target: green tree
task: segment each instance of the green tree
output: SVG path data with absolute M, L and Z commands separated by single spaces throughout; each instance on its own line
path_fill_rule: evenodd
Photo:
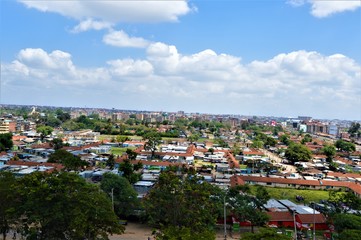
M 136 191 L 134 190 L 132 186 L 127 179 L 118 175 L 111 173 L 105 173 L 102 179 L 100 184 L 100 188 L 110 196 L 113 195 L 114 206 L 114 210 L 117 215 L 121 217 L 126 217 L 132 214 L 135 209 L 139 208 L 140 204 L 139 200 L 138 200 Z
M 254 140 L 251 145 L 252 148 L 263 148 L 264 144 L 264 142 L 260 140 Z
M 203 181 L 194 175 L 189 175 L 182 179 L 172 171 L 162 172 L 158 182 L 149 193 L 146 198 L 144 203 L 146 212 L 148 214 L 150 223 L 154 224 L 159 227 L 161 232 L 165 232 L 167 228 L 171 227 L 176 232 L 180 232 L 184 229 L 190 228 L 194 234 L 201 236 L 203 233 L 209 237 L 209 231 L 211 231 L 215 225 L 218 211 L 222 205 L 217 196 L 220 191 L 220 189 Z M 214 231 L 212 237 L 214 240 Z
M 285 134 L 281 135 L 279 138 L 280 142 L 281 142 L 286 145 L 288 146 L 291 142 L 290 137 L 289 135 Z
M 351 152 L 356 150 L 355 144 L 348 142 L 345 141 L 341 139 L 340 139 L 335 142 L 335 147 L 340 151 L 347 152 Z
M 114 169 L 115 161 L 114 155 L 112 154 L 111 153 L 106 162 L 106 164 L 110 169 Z
M 199 135 L 197 134 L 193 134 L 189 136 L 188 135 L 187 139 L 190 143 L 194 143 L 195 142 L 199 139 Z
M 159 133 L 157 132 L 152 131 L 147 133 L 143 136 L 143 138 L 146 142 L 144 146 L 144 149 L 152 152 L 152 158 L 154 158 L 155 152 L 157 150 L 157 146 L 161 143 L 161 138 Z
M 336 149 L 335 146 L 331 145 L 326 145 L 322 148 L 322 152 L 326 155 L 326 158 L 327 162 L 331 162 L 333 161 L 333 157 L 334 157 L 336 153 Z
M 359 137 L 361 136 L 361 132 L 360 130 L 361 128 L 360 123 L 354 122 L 353 122 L 350 127 L 348 131 L 349 134 L 353 137 Z
M 3 235 L 3 239 L 5 240 L 8 232 L 12 227 L 13 229 L 18 222 L 18 219 L 16 213 L 16 209 L 20 203 L 15 191 L 14 190 L 16 187 L 16 179 L 12 173 L 8 172 L 0 171 L 0 226 L 1 234 Z
M 276 230 L 269 228 L 260 228 L 258 232 L 256 233 L 246 233 L 242 234 L 242 240 L 290 240 L 290 237 L 280 234 L 277 233 Z
M 41 133 L 40 134 L 41 141 L 43 141 L 45 137 L 49 135 L 53 132 L 53 128 L 49 126 L 48 126 L 41 125 L 36 128 L 37 133 Z
M 53 163 L 58 163 L 62 164 L 65 168 L 67 170 L 78 170 L 83 167 L 86 166 L 88 166 L 88 163 L 86 161 L 82 160 L 78 157 L 69 152 L 64 149 L 57 149 L 59 150 L 55 150 L 55 152 L 49 156 L 48 162 Z
M 127 158 L 129 159 L 126 159 L 122 162 L 119 165 L 119 171 L 121 171 L 123 175 L 122 176 L 126 178 L 132 185 L 141 179 L 141 174 L 136 172 L 141 169 L 142 169 L 143 166 L 141 162 L 139 160 L 137 163 L 133 164 L 134 161 L 135 160 Z
M 126 151 L 126 153 L 128 157 L 128 159 L 132 160 L 136 160 L 136 158 L 138 154 L 134 151 L 133 150 L 128 148 Z
M 294 143 L 289 145 L 285 152 L 285 157 L 290 161 L 293 163 L 300 161 L 304 161 L 305 162 L 311 160 L 312 156 L 312 154 L 310 150 L 305 146 L 301 144 Z
M 3 133 L 5 134 L 0 134 L 0 152 L 3 151 L 11 149 L 13 147 L 12 134 L 10 133 Z
M 56 150 L 60 149 L 64 146 L 63 142 L 61 138 L 54 138 L 51 142 L 51 144 L 54 150 Z
M 244 193 L 240 194 L 237 188 L 229 191 L 228 198 L 228 202 L 232 209 L 232 213 L 238 218 L 242 221 L 250 221 L 251 223 L 252 233 L 254 230 L 254 226 L 262 226 L 266 224 L 268 220 L 268 216 L 262 211 L 262 207 L 265 202 L 269 199 L 269 196 L 265 189 L 259 188 L 257 190 L 257 194 L 260 198 L 255 197 Z
M 335 228 L 336 231 L 340 233 L 347 229 L 352 230 L 360 230 L 361 222 L 361 216 L 356 215 L 352 214 L 337 214 L 333 216 L 333 220 Z
M 308 142 L 312 142 L 312 136 L 310 134 L 306 134 L 301 141 L 302 144 L 304 144 Z
M 64 173 L 46 174 L 37 172 L 26 176 L 20 180 L 19 195 L 22 200 L 22 204 L 18 208 L 21 213 L 23 225 L 21 229 L 23 235 L 27 236 L 28 239 L 37 239 L 41 240 L 50 239 L 71 239 L 80 240 L 85 238 L 90 239 L 108 239 L 109 234 L 124 232 L 124 228 L 119 224 L 116 215 L 112 212 L 111 202 L 104 192 L 100 191 L 98 187 L 92 184 L 86 182 L 76 174 L 63 172 Z

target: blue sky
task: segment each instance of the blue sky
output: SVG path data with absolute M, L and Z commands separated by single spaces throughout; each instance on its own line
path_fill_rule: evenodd
M 1 6 L 1 103 L 10 104 L 99 107 L 142 110 L 199 112 L 204 113 L 286 116 L 308 115 L 317 118 L 361 120 L 361 1 L 318 1 L 314 0 L 214 1 L 84 1 L 77 0 L 59 1 L 25 1 L 3 0 Z

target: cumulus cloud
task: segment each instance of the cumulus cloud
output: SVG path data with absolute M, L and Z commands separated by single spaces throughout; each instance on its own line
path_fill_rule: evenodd
M 113 24 L 103 21 L 96 21 L 90 18 L 83 21 L 82 21 L 71 30 L 71 32 L 76 33 L 84 32 L 90 30 L 98 30 L 107 29 L 111 29 Z
M 323 1 L 317 0 L 289 0 L 286 2 L 293 6 L 298 7 L 303 5 L 307 3 L 311 4 L 311 14 L 316 17 L 320 18 L 327 17 L 334 14 L 346 11 L 353 11 L 359 8 L 361 8 L 361 1 L 359 0 L 322 0 Z
M 180 54 L 176 47 L 162 43 L 151 43 L 147 48 L 146 59 L 115 59 L 107 61 L 105 66 L 95 68 L 85 69 L 75 65 L 71 59 L 71 54 L 57 50 L 49 53 L 41 49 L 25 49 L 20 51 L 16 59 L 11 63 L 2 64 L 2 73 L 3 85 L 8 89 L 18 85 L 52 89 L 52 98 L 64 98 L 60 92 L 65 89 L 71 95 L 77 96 L 77 101 L 90 102 L 98 95 L 98 103 L 119 102 L 127 103 L 127 108 L 148 109 L 152 106 L 164 109 L 166 107 L 191 111 L 206 111 L 222 113 L 262 113 L 266 115 L 290 115 L 300 113 L 347 118 L 360 118 L 360 103 L 354 101 L 361 95 L 360 64 L 341 54 L 326 56 L 318 52 L 300 51 L 279 54 L 266 61 L 253 61 L 249 63 L 243 63 L 239 57 L 223 54 L 219 54 L 210 49 L 188 55 Z M 5 93 L 6 97 L 11 100 L 14 96 Z
M 185 0 L 171 1 L 131 1 L 133 0 L 91 1 L 76 0 L 68 1 L 53 1 L 17 0 L 20 2 L 30 8 L 34 8 L 43 12 L 52 12 L 60 14 L 64 16 L 79 20 L 90 19 L 99 19 L 99 20 L 111 23 L 128 22 L 171 22 L 178 21 L 179 17 L 187 14 L 192 11 L 192 9 Z
M 107 34 L 103 37 L 103 42 L 109 45 L 115 46 L 118 47 L 126 47 L 143 48 L 147 47 L 150 43 L 148 40 L 138 37 L 130 37 L 128 34 L 121 30 L 122 31 L 112 31 Z
M 318 17 L 320 18 L 325 17 L 338 13 L 346 11 L 353 11 L 361 7 L 361 1 L 359 0 L 349 0 L 347 1 L 343 0 L 321 1 L 313 0 L 312 3 L 312 8 L 311 12 L 313 16 Z

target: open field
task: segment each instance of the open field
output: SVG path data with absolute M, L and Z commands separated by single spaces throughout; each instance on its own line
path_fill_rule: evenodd
M 327 200 L 329 197 L 329 191 L 323 190 L 302 190 L 287 188 L 280 188 L 266 187 L 267 190 L 271 197 L 271 198 L 280 199 L 288 199 L 292 201 L 296 201 L 296 196 L 298 195 L 302 196 L 305 200 L 304 203 L 314 202 L 318 202 L 321 200 Z M 250 186 L 253 193 L 255 193 L 256 187 L 257 186 Z
M 136 148 L 134 147 L 128 147 L 124 148 L 118 147 L 112 147 L 111 149 L 111 153 L 114 155 L 120 155 L 120 156 L 128 149 L 134 150 Z

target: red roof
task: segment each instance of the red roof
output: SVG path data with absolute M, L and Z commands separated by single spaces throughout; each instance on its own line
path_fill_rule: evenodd
M 291 222 L 295 221 L 293 219 L 293 215 L 288 211 L 283 211 L 281 212 L 266 212 L 266 214 L 270 217 L 270 221 L 293 221 Z

